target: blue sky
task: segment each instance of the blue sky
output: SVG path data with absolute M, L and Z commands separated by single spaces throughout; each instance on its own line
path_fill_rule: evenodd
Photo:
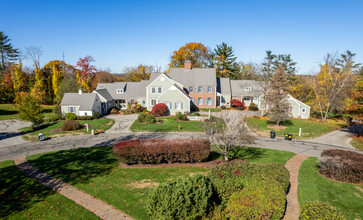
M 363 1 L 310 0 L 306 1 L 217 1 L 205 0 L 183 1 L 83 1 L 79 0 L 67 1 L 34 1 L 0 0 L 1 13 L 0 30 L 10 37 L 14 46 L 21 49 L 30 46 L 42 46 L 41 66 L 51 60 L 62 59 L 63 52 L 66 62 L 74 65 L 79 57 L 90 55 L 94 57 L 96 68 L 109 68 L 114 72 L 122 72 L 125 67 L 141 64 L 159 65 L 162 69 L 166 69 L 171 53 L 188 42 L 200 42 L 213 50 L 218 43 L 225 42 L 233 47 L 237 60 L 246 62 L 251 61 L 260 63 L 264 58 L 266 50 L 271 50 L 275 53 L 291 54 L 297 65 L 299 74 L 309 74 L 318 70 L 318 65 L 327 53 L 342 52 L 348 49 L 356 53 L 356 60 L 363 64 Z

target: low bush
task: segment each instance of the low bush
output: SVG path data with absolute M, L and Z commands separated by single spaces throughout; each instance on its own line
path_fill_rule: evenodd
M 363 154 L 351 151 L 341 150 L 326 150 L 321 153 L 321 158 L 319 158 L 319 172 L 329 178 L 340 181 L 359 184 L 363 183 Z
M 144 113 L 140 113 L 142 114 L 139 114 L 138 118 L 138 122 L 141 123 L 151 124 L 155 123 L 156 120 L 154 116 L 149 114 Z
M 230 219 L 248 219 L 252 220 L 269 219 L 282 219 L 285 210 L 286 196 L 284 191 L 279 183 L 273 180 L 268 181 L 266 180 L 264 181 L 258 180 L 256 181 L 249 181 L 248 185 L 241 191 L 238 191 L 232 194 L 227 204 L 225 209 L 222 214 L 225 218 Z
M 299 219 L 302 220 L 318 220 L 322 219 L 341 220 L 345 220 L 346 218 L 339 212 L 338 212 L 336 208 L 326 203 L 318 201 L 314 201 L 312 202 L 307 202 L 301 209 Z
M 232 99 L 230 102 L 231 106 L 232 107 L 236 108 L 240 110 L 244 110 L 246 108 L 244 102 L 242 102 L 236 99 Z
M 138 163 L 143 164 L 158 164 L 164 162 L 172 163 L 177 162 L 200 162 L 208 158 L 210 151 L 210 144 L 209 140 L 205 139 L 151 139 L 147 140 L 131 140 L 125 141 L 118 143 L 113 146 L 113 151 L 115 155 L 122 163 L 129 164 L 134 164 Z
M 109 112 L 111 114 L 117 114 L 117 109 L 114 107 L 110 109 Z
M 77 118 L 77 117 L 74 113 L 68 112 L 70 113 L 66 113 L 65 118 L 66 116 L 66 120 L 76 120 Z
M 355 135 L 355 136 L 359 137 L 363 136 L 363 124 L 356 124 L 358 125 L 353 125 L 348 127 L 349 131 Z
M 146 208 L 147 212 L 155 219 L 198 219 L 204 217 L 210 206 L 213 192 L 212 186 L 209 180 L 204 175 L 199 174 L 185 179 L 180 178 L 158 186 L 151 191 L 148 198 Z
M 262 181 L 266 180 L 266 182 L 274 180 L 280 184 L 285 193 L 289 185 L 289 173 L 286 168 L 279 164 L 257 164 L 245 163 L 239 162 L 241 163 L 229 163 L 217 166 L 210 171 L 208 175 L 219 197 L 223 201 L 228 201 L 229 197 L 235 192 L 242 190 L 244 186 L 248 185 L 248 182 L 254 179 L 258 179 Z
M 256 104 L 252 103 L 251 103 L 249 107 L 249 110 L 252 111 L 258 111 L 259 110 Z
M 152 109 L 151 114 L 156 117 L 165 116 L 168 114 L 168 108 L 165 104 L 161 103 L 154 105 Z
M 78 129 L 82 128 L 82 127 L 78 121 L 72 120 L 66 120 L 62 125 L 61 127 L 62 131 L 71 131 L 78 130 Z
M 187 115 L 180 113 L 182 112 L 177 112 L 176 115 L 177 120 L 182 121 L 187 121 L 188 120 Z
M 224 106 L 219 107 L 223 110 L 224 110 L 228 107 Z
M 95 119 L 99 119 L 101 117 L 101 113 L 97 112 L 93 112 L 93 118 Z
M 77 116 L 77 120 L 91 120 L 94 118 L 91 116 Z

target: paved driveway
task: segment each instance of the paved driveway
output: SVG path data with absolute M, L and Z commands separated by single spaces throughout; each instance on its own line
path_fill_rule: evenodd
M 105 117 L 108 118 L 115 120 L 115 124 L 109 129 L 104 133 L 110 134 L 119 133 L 127 133 L 132 132 L 128 129 L 137 118 L 138 116 L 138 114 L 132 114 L 130 115 L 109 115 Z
M 346 128 L 345 129 L 334 131 L 319 137 L 314 139 L 308 140 L 311 142 L 329 144 L 336 145 L 350 148 L 354 149 L 354 148 L 350 143 L 350 142 L 352 139 L 350 136 L 349 130 Z
M 11 120 L 0 120 L 0 147 L 4 147 L 23 143 L 24 143 L 28 142 L 24 140 L 21 138 L 22 133 L 18 131 L 20 128 L 26 127 L 31 125 L 31 123 L 29 122 L 25 122 L 13 119 Z

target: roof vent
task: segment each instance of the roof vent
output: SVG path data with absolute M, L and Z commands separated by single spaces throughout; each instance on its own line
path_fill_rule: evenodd
M 79 89 L 79 95 L 82 95 L 83 93 L 82 89 Z

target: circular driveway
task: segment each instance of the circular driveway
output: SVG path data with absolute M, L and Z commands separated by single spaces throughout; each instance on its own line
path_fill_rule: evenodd
M 13 119 L 11 120 L 0 120 L 0 147 L 5 147 L 24 143 L 28 142 L 26 141 L 21 138 L 22 132 L 17 131 L 21 128 L 26 127 L 31 125 L 31 123 Z

